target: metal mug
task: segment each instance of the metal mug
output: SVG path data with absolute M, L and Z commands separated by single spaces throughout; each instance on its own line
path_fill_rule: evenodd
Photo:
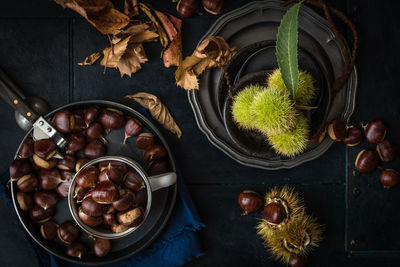
M 68 203 L 70 211 L 74 220 L 78 226 L 90 235 L 106 239 L 115 239 L 127 236 L 132 233 L 144 223 L 150 211 L 152 202 L 152 192 L 175 184 L 177 177 L 175 172 L 170 172 L 154 176 L 148 176 L 139 163 L 127 157 L 121 156 L 103 156 L 90 161 L 80 168 L 78 172 L 74 175 L 69 188 L 68 199 Z M 147 192 L 147 203 L 142 222 L 137 227 L 132 227 L 125 231 L 119 233 L 115 233 L 109 230 L 103 229 L 99 227 L 91 227 L 82 222 L 78 215 L 78 210 L 77 203 L 74 198 L 74 195 L 77 175 L 83 170 L 88 167 L 104 161 L 116 161 L 124 163 L 137 171 L 142 178 L 145 184 Z

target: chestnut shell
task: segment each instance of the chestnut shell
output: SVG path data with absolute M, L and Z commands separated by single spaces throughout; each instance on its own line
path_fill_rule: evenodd
M 254 212 L 261 208 L 263 201 L 262 197 L 256 192 L 251 190 L 244 190 L 244 191 L 240 193 L 238 198 L 238 202 L 240 206 L 244 211 L 244 215 L 250 212 Z
M 361 173 L 370 173 L 376 170 L 377 167 L 379 162 L 379 156 L 377 152 L 373 150 L 369 149 L 365 149 L 361 151 L 360 151 L 356 158 L 355 165 L 356 169 Z

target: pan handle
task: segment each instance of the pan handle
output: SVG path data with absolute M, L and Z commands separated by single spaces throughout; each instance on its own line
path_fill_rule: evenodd
M 1 98 L 21 114 L 29 121 L 33 124 L 39 117 L 24 101 L 20 91 L 13 90 L 12 87 L 16 88 L 15 84 L 13 84 L 9 78 L 1 68 L 0 71 L 0 94 Z

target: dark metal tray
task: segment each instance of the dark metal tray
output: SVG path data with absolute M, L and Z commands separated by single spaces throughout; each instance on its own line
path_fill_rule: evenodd
M 224 89 L 224 81 L 221 71 L 212 69 L 204 72 L 200 78 L 200 89 L 189 91 L 188 96 L 198 125 L 202 132 L 206 135 L 210 142 L 236 161 L 244 165 L 272 170 L 284 168 L 291 168 L 320 156 L 329 149 L 333 141 L 326 137 L 322 143 L 309 147 L 307 151 L 293 158 L 285 158 L 255 155 L 247 153 L 231 139 L 225 127 L 222 111 L 226 93 Z M 275 42 L 277 30 L 281 19 L 288 7 L 280 7 L 281 1 L 268 0 L 266 1 L 252 2 L 220 17 L 200 41 L 212 35 L 222 36 L 232 46 L 236 46 L 239 51 L 245 47 L 264 42 Z M 340 48 L 326 20 L 321 17 L 311 9 L 304 5 L 300 8 L 299 23 L 299 47 L 310 55 L 324 74 L 327 82 L 320 90 L 329 90 L 329 83 L 342 74 L 344 59 Z M 355 108 L 355 99 L 357 83 L 357 73 L 355 67 L 344 88 L 333 98 L 324 121 L 329 121 L 338 116 L 348 121 Z M 272 60 L 264 65 L 256 63 L 249 67 L 247 71 L 254 71 L 266 70 L 266 65 L 273 65 Z

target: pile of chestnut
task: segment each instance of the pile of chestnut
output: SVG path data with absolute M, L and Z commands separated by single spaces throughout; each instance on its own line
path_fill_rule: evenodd
M 149 175 L 155 175 L 167 172 L 169 168 L 166 151 L 163 146 L 157 144 L 156 140 L 152 133 L 145 132 L 141 123 L 133 118 L 127 118 L 121 111 L 110 108 L 102 109 L 95 105 L 89 107 L 85 110 L 70 110 L 64 109 L 55 113 L 50 122 L 68 141 L 64 151 L 60 151 L 51 139 L 46 139 L 34 141 L 31 137 L 26 138 L 22 144 L 16 158 L 9 167 L 10 177 L 17 185 L 16 199 L 21 210 L 28 212 L 31 219 L 41 225 L 41 232 L 44 239 L 50 240 L 54 239 L 57 233 L 61 240 L 68 245 L 66 253 L 71 256 L 80 257 L 84 256 L 84 245 L 76 240 L 79 232 L 78 226 L 71 222 L 65 222 L 58 225 L 50 220 L 56 214 L 56 206 L 60 198 L 68 196 L 70 182 L 77 171 L 86 163 L 91 160 L 105 155 L 107 141 L 104 137 L 109 131 L 125 127 L 125 138 L 121 137 L 121 141 L 125 144 L 128 138 L 136 136 L 136 146 L 143 151 L 143 156 L 146 163 L 146 168 Z M 119 184 L 125 184 L 125 189 L 117 192 L 117 196 L 121 195 L 121 199 L 131 196 L 130 177 L 127 172 L 123 172 L 123 176 Z M 95 254 L 99 256 L 104 255 L 96 246 L 101 246 L 104 253 L 110 241 L 96 240 L 94 250 Z M 107 165 L 103 176 L 113 175 L 117 172 L 111 163 L 110 169 Z M 89 188 L 79 190 L 79 185 L 75 196 L 84 198 Z M 53 157 L 57 154 L 61 154 L 64 158 Z M 136 202 L 140 198 L 136 192 Z M 86 203 L 92 198 L 86 198 Z M 100 180 L 100 169 L 99 176 L 95 178 Z
M 379 166 L 380 161 L 388 163 L 394 160 L 396 156 L 396 148 L 393 143 L 386 139 L 387 127 L 382 120 L 377 120 L 366 123 L 368 124 L 362 126 L 365 138 L 369 143 L 377 145 L 375 150 L 367 148 L 360 151 L 357 156 L 355 162 L 355 168 L 360 173 L 370 173 L 375 171 Z M 330 138 L 337 142 L 342 142 L 349 146 L 356 146 L 361 142 L 363 135 L 361 130 L 354 126 L 347 126 L 343 120 L 335 119 L 328 125 L 328 134 Z M 390 188 L 396 185 L 400 182 L 400 174 L 396 171 L 392 169 L 382 169 L 380 176 L 380 180 L 384 188 Z
M 184 18 L 188 18 L 200 13 L 200 1 L 205 11 L 211 14 L 216 15 L 220 14 L 222 12 L 225 5 L 225 0 L 179 0 L 176 8 L 179 15 Z

